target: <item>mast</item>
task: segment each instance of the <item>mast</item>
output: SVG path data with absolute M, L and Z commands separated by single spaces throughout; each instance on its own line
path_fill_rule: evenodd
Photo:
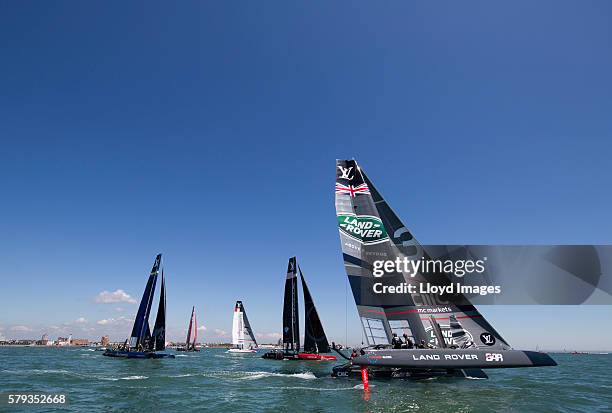
M 309 353 L 326 353 L 330 352 L 330 347 L 311 295 L 300 267 L 298 266 L 299 273 L 301 278 L 303 295 L 304 295 L 305 317 L 305 333 L 303 351 Z
M 296 262 L 296 256 L 289 259 L 284 292 L 283 321 L 283 338 L 284 350 L 287 352 L 298 352 L 300 347 L 299 332 L 298 305 Z
M 160 299 L 157 313 L 152 336 L 153 336 L 153 351 L 160 351 L 165 350 L 165 331 L 166 309 L 166 300 L 165 279 L 163 269 L 162 270 L 162 277 L 160 295 Z
M 443 323 L 440 327 L 449 328 L 448 321 L 451 315 L 462 320 L 464 329 L 473 337 L 479 337 L 478 346 L 493 349 L 508 349 L 509 345 L 483 317 L 465 296 L 458 294 L 441 297 L 429 294 L 373 294 L 373 284 L 382 281 L 386 285 L 416 285 L 427 282 L 433 285 L 447 285 L 450 274 L 441 273 L 437 274 L 424 273 L 411 274 L 400 272 L 386 273 L 380 278 L 373 277 L 373 262 L 400 259 L 429 259 L 429 255 L 393 211 L 355 160 L 338 160 L 336 164 L 335 202 L 345 268 L 357 307 L 368 344 L 390 344 L 393 332 L 401 337 L 405 333 L 415 342 L 433 342 L 435 337 L 434 328 L 428 321 L 428 315 L 433 315 L 436 323 Z
M 149 318 L 156 282 L 159 271 L 161 260 L 161 254 L 157 254 L 145 288 L 134 323 L 132 331 L 130 336 L 129 343 L 130 348 L 135 348 L 137 349 L 146 347 L 146 343 L 150 337 Z

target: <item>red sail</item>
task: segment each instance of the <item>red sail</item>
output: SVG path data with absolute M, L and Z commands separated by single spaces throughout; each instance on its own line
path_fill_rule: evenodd
M 195 307 L 193 307 L 188 329 L 188 332 L 186 342 L 186 349 L 189 349 L 190 344 L 191 340 L 192 328 L 194 319 L 195 311 Z

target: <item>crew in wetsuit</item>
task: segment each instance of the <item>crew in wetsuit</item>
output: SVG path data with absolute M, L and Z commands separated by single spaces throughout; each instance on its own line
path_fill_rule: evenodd
M 403 334 L 404 340 L 404 348 L 408 349 L 412 349 L 414 347 L 413 343 L 407 335 L 406 333 Z
M 393 333 L 391 344 L 394 349 L 401 349 L 402 344 L 401 339 L 398 338 L 396 333 Z

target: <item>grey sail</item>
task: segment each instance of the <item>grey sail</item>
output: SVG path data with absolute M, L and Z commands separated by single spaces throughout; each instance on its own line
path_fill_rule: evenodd
M 385 273 L 382 278 L 373 277 L 373 261 L 404 259 L 427 259 L 427 253 L 388 205 L 355 160 L 338 160 L 336 166 L 335 204 L 345 268 L 358 309 L 365 335 L 369 345 L 390 344 L 393 332 L 400 337 L 405 334 L 415 342 L 428 342 L 433 345 L 440 344 L 429 318 L 431 315 L 443 332 L 445 345 L 453 345 L 450 330 L 450 317 L 460 320 L 467 335 L 478 347 L 494 349 L 509 349 L 509 345 L 482 316 L 466 297 L 457 295 L 442 297 L 426 294 L 373 294 L 374 284 L 384 280 L 386 285 L 399 285 L 403 283 L 417 285 L 426 282 L 433 284 L 448 284 L 448 274 L 409 274 L 401 272 Z
M 256 348 L 258 345 L 255 336 L 248 319 L 246 311 L 243 304 L 240 302 L 242 310 L 243 319 L 244 325 L 244 333 L 247 337 L 244 338 L 248 345 L 249 340 L 253 343 L 253 348 Z

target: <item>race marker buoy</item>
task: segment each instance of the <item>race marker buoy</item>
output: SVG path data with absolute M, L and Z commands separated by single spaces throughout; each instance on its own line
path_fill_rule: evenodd
M 368 371 L 366 366 L 361 366 L 361 376 L 363 384 L 364 391 L 369 391 Z

